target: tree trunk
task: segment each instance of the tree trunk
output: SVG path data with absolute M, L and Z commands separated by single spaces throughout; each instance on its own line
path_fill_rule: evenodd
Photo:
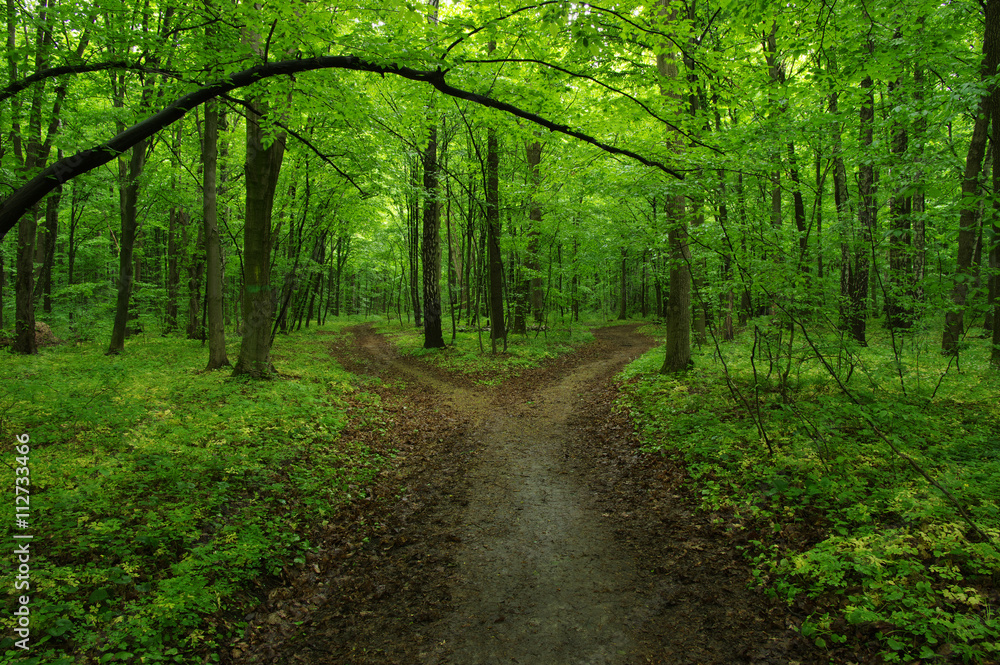
M 207 269 L 206 280 L 206 310 L 209 357 L 206 369 L 212 370 L 230 366 L 226 351 L 226 345 L 224 328 L 222 256 L 218 217 L 217 176 L 219 115 L 217 102 L 212 100 L 205 105 L 204 134 L 202 154 L 203 168 L 203 212 L 204 234 Z
M 540 227 L 542 216 L 541 208 L 538 198 L 538 189 L 541 183 L 540 164 L 543 149 L 543 145 L 540 141 L 526 142 L 526 158 L 531 180 L 531 189 L 529 207 L 529 219 L 526 232 L 527 236 L 527 245 L 524 264 L 527 273 L 523 290 L 528 300 L 533 320 L 537 323 L 542 322 L 543 299 L 542 281 L 540 275 L 540 263 L 538 258 Z
M 165 333 L 171 333 L 176 330 L 178 325 L 179 305 L 178 301 L 180 280 L 179 261 L 179 248 L 177 240 L 179 211 L 178 207 L 172 207 L 168 214 L 167 257 L 167 269 L 166 288 L 167 298 L 165 312 Z
M 1000 103 L 995 85 L 989 94 L 982 97 L 967 155 L 963 179 L 959 225 L 959 238 L 956 273 L 952 290 L 952 307 L 946 312 L 944 332 L 942 338 L 942 353 L 957 354 L 959 342 L 964 334 L 964 312 L 971 282 L 973 277 L 971 268 L 976 239 L 979 180 L 984 158 L 990 117 L 994 103 Z M 983 50 L 984 56 L 982 76 L 985 81 L 995 75 L 1000 57 L 1000 0 L 987 0 Z
M 499 243 L 500 233 L 499 198 L 498 172 L 499 168 L 499 147 L 495 129 L 491 127 L 487 129 L 486 190 L 486 214 L 489 294 L 490 304 L 490 337 L 492 345 L 492 353 L 496 353 L 497 340 L 502 340 L 506 351 L 506 329 L 504 319 L 503 294 L 503 270 Z
M 886 323 L 891 329 L 909 329 L 913 323 L 913 299 L 912 264 L 910 250 L 912 199 L 908 192 L 908 183 L 902 183 L 901 187 L 891 198 L 889 204 L 889 267 L 885 298 Z M 896 163 L 903 164 L 908 148 L 908 132 L 906 126 L 896 119 L 890 132 L 890 149 Z M 889 84 L 889 96 L 893 106 L 899 107 L 903 100 L 894 100 L 902 82 L 897 80 Z
M 790 178 L 793 184 L 793 204 L 795 225 L 798 238 L 799 254 L 799 264 L 801 271 L 805 273 L 809 273 L 808 248 L 808 234 L 799 172 L 797 165 L 794 142 L 789 142 L 787 146 L 789 160 Z
M 414 323 L 416 327 L 422 327 L 422 311 L 420 281 L 420 213 L 419 199 L 416 193 L 418 189 L 418 177 L 419 167 L 415 164 L 411 164 L 410 172 L 411 184 L 410 190 L 407 195 L 407 216 L 409 272 L 409 289 L 411 304 L 414 314 Z
M 691 314 L 691 297 L 690 250 L 688 244 L 684 197 L 678 194 L 668 197 L 665 206 L 666 217 L 669 221 L 668 242 L 670 252 L 669 289 L 666 307 L 666 354 L 661 373 L 673 373 L 688 370 L 691 364 L 691 352 L 690 335 L 692 319 Z
M 423 215 L 423 226 L 421 258 L 423 263 L 424 344 L 424 348 L 442 348 L 446 345 L 443 339 L 441 315 L 440 275 L 441 267 L 439 182 L 438 175 L 437 144 L 437 126 L 431 125 L 427 146 L 424 152 L 423 181 L 425 195 Z
M 23 354 L 37 354 L 35 335 L 34 296 L 34 257 L 36 245 L 38 206 L 36 205 L 18 221 L 18 250 L 16 264 L 15 301 L 15 332 L 14 351 Z M 48 150 L 43 143 L 41 133 L 45 83 L 35 85 L 29 115 L 27 140 L 22 154 L 19 121 L 19 104 L 12 109 L 12 128 L 15 135 L 15 155 L 21 160 L 25 173 L 32 174 L 44 166 Z M 48 54 L 52 33 L 47 29 L 46 20 L 47 3 L 42 1 L 36 9 L 39 23 L 36 32 L 35 71 L 41 71 L 48 63 Z M 8 5 L 8 38 L 12 39 L 16 23 L 13 5 Z M 9 58 L 10 71 L 16 75 L 16 64 L 14 58 Z
M 119 261 L 119 271 L 115 319 L 107 355 L 120 354 L 124 349 L 124 342 L 128 331 L 129 311 L 133 287 L 134 267 L 134 249 L 138 228 L 137 210 L 139 183 L 139 178 L 144 170 L 148 140 L 142 140 L 134 146 L 125 174 L 125 179 L 121 186 L 121 227 Z
M 853 262 L 849 287 L 849 326 L 852 337 L 861 345 L 866 345 L 867 300 L 868 296 L 872 246 L 872 236 L 875 225 L 877 206 L 875 198 L 876 177 L 874 163 L 869 159 L 864 159 L 859 168 L 859 193 L 860 203 L 858 213 L 860 240 L 853 245 Z M 865 154 L 870 154 L 873 141 L 874 107 L 874 98 L 873 81 L 869 75 L 862 80 L 861 87 L 866 92 L 859 111 L 860 123 L 860 141 Z M 869 53 L 874 49 L 869 42 Z
M 201 319 L 201 290 L 205 267 L 202 251 L 204 245 L 202 225 L 197 231 L 194 254 L 190 258 L 187 270 L 188 276 L 188 300 L 186 334 L 187 339 L 204 339 L 203 330 L 203 323 Z M 182 208 L 178 212 L 178 222 L 184 230 L 183 240 L 186 246 L 187 235 L 186 231 L 190 223 L 190 214 Z
M 15 352 L 23 354 L 37 354 L 37 347 L 35 333 L 34 301 L 33 294 L 34 268 L 33 261 L 36 233 L 36 211 L 25 215 L 18 222 L 18 249 L 16 265 L 15 298 L 15 339 L 13 347 Z
M 623 247 L 620 251 L 621 256 L 620 269 L 620 282 L 619 305 L 618 320 L 627 320 L 627 248 Z
M 272 235 L 271 220 L 275 193 L 285 148 L 285 137 L 283 133 L 270 137 L 265 137 L 260 121 L 263 114 L 260 100 L 251 102 L 246 123 L 246 159 L 245 163 L 246 195 L 244 234 L 244 285 L 242 301 L 243 333 L 239 357 L 234 368 L 233 375 L 246 375 L 256 378 L 267 378 L 276 373 L 270 358 L 271 338 L 271 323 L 274 316 L 275 296 L 271 280 L 271 263 Z M 265 143 L 266 138 L 271 138 L 270 144 Z
M 49 197 L 46 202 L 45 227 L 45 232 L 43 240 L 43 254 L 42 267 L 37 287 L 43 299 L 43 312 L 52 313 L 51 293 L 52 289 L 52 276 L 55 259 L 55 249 L 58 230 L 59 209 L 63 188 L 59 186 Z M 58 156 L 62 157 L 61 149 Z
M 664 208 L 668 226 L 669 270 L 670 275 L 669 290 L 666 307 L 666 353 L 661 373 L 673 373 L 687 370 L 691 363 L 691 294 L 690 253 L 684 196 L 680 194 L 668 195 Z M 680 78 L 673 46 L 663 44 L 661 53 L 657 54 L 657 68 L 660 75 L 666 78 L 675 80 Z M 661 15 L 665 17 L 665 26 L 676 20 L 677 10 L 670 5 L 678 5 L 678 0 L 661 0 Z M 676 150 L 680 150 L 682 145 L 681 137 L 672 137 L 670 141 Z M 679 102 L 680 98 L 677 94 L 667 92 L 668 96 Z

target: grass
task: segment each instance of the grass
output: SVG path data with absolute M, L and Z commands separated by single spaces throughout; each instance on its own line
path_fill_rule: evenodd
M 12 543 L 12 533 L 30 533 L 30 624 L 30 653 L 13 646 L 15 598 L 7 596 L 0 653 L 32 663 L 126 662 L 216 662 L 222 647 L 245 627 L 237 609 L 256 602 L 247 592 L 251 582 L 300 560 L 309 548 L 309 526 L 331 515 L 377 474 L 391 452 L 376 450 L 341 437 L 348 399 L 377 410 L 377 395 L 359 394 L 352 377 L 331 359 L 317 328 L 276 339 L 273 356 L 281 378 L 263 383 L 231 379 L 228 371 L 202 372 L 208 353 L 199 343 L 173 337 L 141 336 L 128 342 L 123 356 L 104 357 L 105 336 L 95 336 L 96 341 L 46 348 L 36 358 L 0 353 L 0 438 L 12 444 L 2 469 L 7 487 L 13 486 L 17 461 L 12 450 L 16 435 L 29 434 L 30 529 L 13 529 L 13 514 L 3 521 L 1 537 Z M 5 557 L 0 585 L 13 590 L 15 580 L 11 557 Z M 236 358 L 238 342 L 232 341 L 228 356 Z
M 928 330 L 906 338 L 898 361 L 884 332 L 875 330 L 870 348 L 854 348 L 832 333 L 811 332 L 814 344 L 858 403 L 847 398 L 808 343 L 779 338 L 771 327 L 764 338 L 749 331 L 720 347 L 739 399 L 730 390 L 714 347 L 704 346 L 695 358 L 695 369 L 683 375 L 659 376 L 662 353 L 658 348 L 631 364 L 624 373 L 629 403 L 642 427 L 648 453 L 677 455 L 687 464 L 693 488 L 707 509 L 733 511 L 736 530 L 742 530 L 759 584 L 808 615 L 798 629 L 821 648 L 835 649 L 844 644 L 877 644 L 884 662 L 943 661 L 986 662 L 1000 657 L 997 589 L 1000 578 L 1000 373 L 989 366 L 987 341 L 971 338 L 958 370 L 936 351 L 937 335 Z M 960 515 L 951 500 L 890 449 L 890 442 L 957 498 L 986 538 L 981 538 Z
M 449 345 L 442 349 L 424 349 L 422 331 L 410 325 L 384 324 L 379 326 L 379 330 L 387 335 L 395 344 L 400 353 L 420 358 L 439 368 L 460 373 L 481 385 L 498 385 L 508 378 L 517 376 L 524 370 L 539 367 L 544 361 L 572 351 L 577 347 L 593 340 L 593 335 L 581 324 L 559 326 L 546 331 L 531 331 L 526 335 L 508 335 L 508 351 L 492 354 L 488 330 L 482 333 L 483 351 L 479 345 L 479 333 L 473 330 L 456 332 L 455 341 L 451 343 L 450 326 L 444 338 Z

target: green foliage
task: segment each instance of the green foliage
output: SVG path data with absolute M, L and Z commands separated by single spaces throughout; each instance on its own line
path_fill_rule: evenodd
M 0 354 L 0 436 L 11 443 L 17 433 L 31 435 L 32 651 L 51 663 L 76 655 L 101 662 L 131 661 L 135 652 L 149 662 L 216 661 L 225 640 L 242 626 L 229 612 L 240 605 L 251 582 L 262 575 L 275 574 L 311 547 L 307 533 L 370 482 L 385 462 L 382 453 L 339 436 L 345 422 L 345 397 L 377 407 L 377 396 L 355 393 L 351 376 L 336 366 L 325 349 L 328 328 L 276 339 L 275 356 L 285 374 L 270 382 L 233 381 L 226 372 L 201 372 L 205 354 L 200 344 L 175 338 L 142 337 L 131 342 L 121 357 L 103 357 L 103 342 L 48 348 L 35 358 Z M 2 652 L 10 649 L 11 605 L 7 607 Z M 6 567 L 0 583 L 13 589 L 13 571 Z M 12 519 L 6 519 L 2 536 L 9 540 Z
M 580 326 L 569 325 L 548 331 L 533 331 L 526 335 L 509 335 L 507 353 L 502 353 L 502 342 L 498 342 L 498 354 L 492 354 L 488 330 L 482 333 L 483 353 L 479 348 L 479 334 L 474 331 L 457 332 L 455 343 L 441 349 L 422 349 L 422 335 L 410 326 L 387 325 L 379 327 L 392 338 L 401 353 L 416 356 L 440 368 L 464 374 L 480 385 L 498 385 L 508 378 L 518 376 L 522 370 L 539 367 L 544 361 L 572 351 L 576 347 L 593 340 L 593 334 Z M 446 341 L 451 339 L 446 334 Z
M 1000 410 L 996 401 L 1000 379 L 985 363 L 945 376 L 935 396 L 934 388 L 949 359 L 919 351 L 929 340 L 919 335 L 909 341 L 899 363 L 887 347 L 827 349 L 857 369 L 846 383 L 861 405 L 848 400 L 808 348 L 793 344 L 791 379 L 784 386 L 758 350 L 756 383 L 749 361 L 754 335 L 746 333 L 723 348 L 733 385 L 746 401 L 733 397 L 719 362 L 706 349 L 687 375 L 658 376 L 662 352 L 652 351 L 626 368 L 628 399 L 642 426 L 648 453 L 677 455 L 686 462 L 692 488 L 706 510 L 732 510 L 755 566 L 755 577 L 769 592 L 809 612 L 799 631 L 823 649 L 852 640 L 878 639 L 886 663 L 951 656 L 970 663 L 997 659 L 1000 624 L 992 592 L 1000 578 Z M 991 540 L 984 542 L 960 516 L 952 502 L 888 448 L 880 432 L 955 496 Z M 775 357 L 774 367 L 784 367 L 789 358 Z M 981 348 L 968 355 L 986 357 Z M 902 370 L 906 394 L 899 387 Z

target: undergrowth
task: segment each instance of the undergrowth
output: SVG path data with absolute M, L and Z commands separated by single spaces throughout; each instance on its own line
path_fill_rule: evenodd
M 930 334 L 906 338 L 898 360 L 886 339 L 862 349 L 845 345 L 836 334 L 813 333 L 815 346 L 769 339 L 758 328 L 720 346 L 733 384 L 731 390 L 714 349 L 706 346 L 695 358 L 695 369 L 681 375 L 658 375 L 663 349 L 655 349 L 625 369 L 626 399 L 642 429 L 648 453 L 681 456 L 689 472 L 691 484 L 706 509 L 733 511 L 735 535 L 753 561 L 757 583 L 804 614 L 800 633 L 830 653 L 853 646 L 877 651 L 884 662 L 995 662 L 1000 656 L 1000 418 L 1000 374 L 984 361 L 990 354 L 985 342 L 973 340 L 961 359 L 960 372 L 937 352 Z M 960 502 L 975 527 L 962 517 L 953 502 L 889 446 L 890 442 Z M 855 400 L 848 398 L 815 353 L 818 349 Z
M 104 340 L 46 348 L 35 358 L 0 353 L 0 437 L 13 447 L 16 435 L 30 435 L 30 529 L 30 563 L 30 604 L 30 653 L 13 646 L 14 594 L 7 596 L 0 653 L 31 663 L 133 662 L 216 662 L 226 641 L 242 631 L 246 606 L 257 603 L 250 591 L 263 576 L 280 574 L 284 566 L 300 562 L 311 547 L 308 525 L 327 518 L 376 476 L 389 454 L 342 438 L 346 400 L 367 405 L 377 417 L 378 396 L 354 392 L 353 377 L 338 367 L 316 330 L 276 338 L 273 355 L 280 377 L 256 383 L 230 378 L 230 371 L 202 372 L 208 353 L 197 341 L 144 336 L 128 341 L 125 355 L 104 357 Z M 14 564 L 8 555 L 0 567 L 0 586 L 14 590 Z M 0 537 L 12 543 L 13 503 L 11 499 Z M 14 485 L 14 452 L 2 467 L 7 487 Z M 235 341 L 228 354 L 234 360 L 238 350 Z
M 498 341 L 498 352 L 493 355 L 488 330 L 482 331 L 482 350 L 480 350 L 480 333 L 475 330 L 456 331 L 455 342 L 451 341 L 450 328 L 445 336 L 447 347 L 439 349 L 424 349 L 422 330 L 409 325 L 385 324 L 379 326 L 379 330 L 395 343 L 400 353 L 417 357 L 443 369 L 464 374 L 480 385 L 495 386 L 527 369 L 539 367 L 544 361 L 572 351 L 577 347 L 593 340 L 593 335 L 584 326 L 567 324 L 546 330 L 530 330 L 526 335 L 508 334 L 506 353 L 502 351 L 502 342 Z

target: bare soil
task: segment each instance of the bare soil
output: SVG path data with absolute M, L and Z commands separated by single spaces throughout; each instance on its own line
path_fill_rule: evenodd
M 346 433 L 399 452 L 392 466 L 366 496 L 342 510 L 331 524 L 318 525 L 312 541 L 323 543 L 319 554 L 288 574 L 250 618 L 249 634 L 226 654 L 229 663 L 256 663 L 493 665 L 498 664 L 563 665 L 829 662 L 796 635 L 787 608 L 748 588 L 751 571 L 736 549 L 742 537 L 727 530 L 726 516 L 698 513 L 684 485 L 684 467 L 668 458 L 644 454 L 627 414 L 616 408 L 614 374 L 653 344 L 632 325 L 597 329 L 595 342 L 494 388 L 485 388 L 411 358 L 400 358 L 387 341 L 364 325 L 331 342 L 331 354 L 350 371 L 384 380 L 369 389 L 380 393 L 385 414 L 393 426 L 383 435 L 358 422 Z

